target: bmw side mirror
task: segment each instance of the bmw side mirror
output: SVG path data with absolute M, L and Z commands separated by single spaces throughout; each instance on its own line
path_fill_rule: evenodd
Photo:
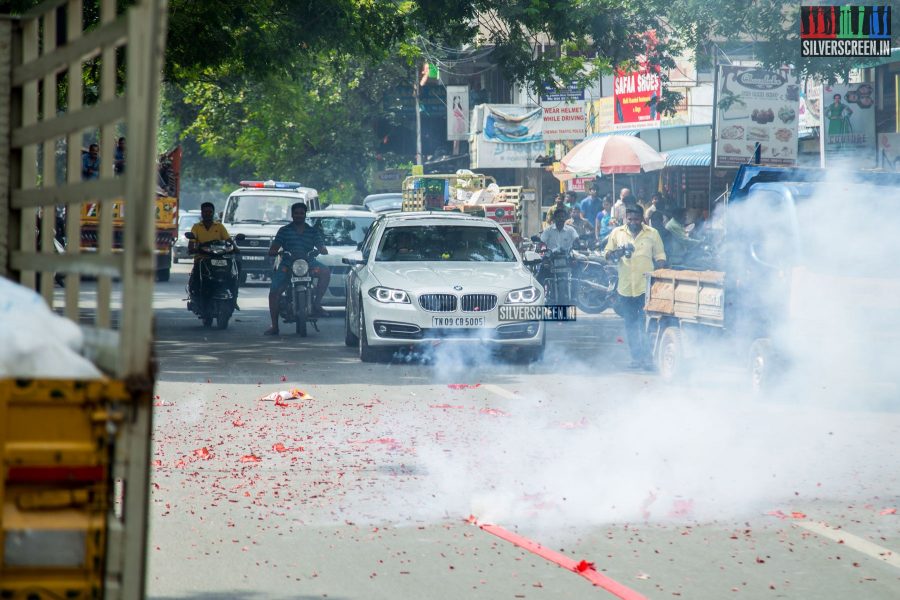
M 365 260 L 361 252 L 355 251 L 350 253 L 346 256 L 342 258 L 342 263 L 351 266 L 356 266 L 365 264 Z

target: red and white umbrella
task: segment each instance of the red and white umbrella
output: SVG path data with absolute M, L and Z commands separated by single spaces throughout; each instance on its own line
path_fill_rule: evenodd
M 611 135 L 584 140 L 567 153 L 561 162 L 564 171 L 570 174 L 600 174 L 604 175 L 631 174 L 662 169 L 666 162 L 666 157 L 652 148 L 646 142 L 635 136 Z

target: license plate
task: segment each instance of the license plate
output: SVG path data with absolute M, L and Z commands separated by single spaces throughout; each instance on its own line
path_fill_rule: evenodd
M 227 260 L 217 259 L 211 259 L 211 264 L 214 266 L 227 266 L 228 262 Z
M 243 255 L 243 260 L 257 261 L 261 261 L 265 260 L 266 256 L 257 256 Z
M 292 277 L 291 280 L 292 283 L 308 282 L 311 281 L 311 277 Z
M 432 326 L 436 328 L 464 328 L 483 327 L 485 323 L 485 317 L 441 317 L 433 316 Z

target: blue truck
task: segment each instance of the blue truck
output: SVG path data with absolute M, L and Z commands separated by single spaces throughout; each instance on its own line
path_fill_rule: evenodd
M 771 389 L 786 371 L 820 352 L 829 351 L 842 364 L 864 354 L 875 363 L 881 354 L 857 347 L 860 335 L 881 339 L 893 349 L 900 336 L 900 298 L 900 258 L 894 248 L 900 232 L 890 228 L 892 214 L 900 222 L 900 175 L 891 172 L 837 172 L 820 169 L 780 168 L 747 165 L 739 168 L 726 201 L 717 207 L 709 226 L 721 228 L 715 270 L 659 269 L 649 274 L 645 304 L 647 333 L 651 339 L 656 366 L 665 380 L 677 379 L 711 356 L 728 355 L 747 365 L 751 387 L 756 391 Z

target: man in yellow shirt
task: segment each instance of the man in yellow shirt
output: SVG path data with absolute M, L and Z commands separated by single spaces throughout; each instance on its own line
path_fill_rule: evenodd
M 607 259 L 619 259 L 618 270 L 617 311 L 625 321 L 626 334 L 632 359 L 629 369 L 652 368 L 650 348 L 644 330 L 644 303 L 646 287 L 645 274 L 666 265 L 666 254 L 659 234 L 654 228 L 643 224 L 643 209 L 635 204 L 628 207 L 625 214 L 625 224 L 611 231 L 604 253 Z
M 194 254 L 194 264 L 190 275 L 189 288 L 192 294 L 197 294 L 199 281 L 199 264 L 204 260 L 209 260 L 208 256 L 197 251 L 199 245 L 207 242 L 220 240 L 224 241 L 232 239 L 222 222 L 214 222 L 215 206 L 210 202 L 204 202 L 201 206 L 201 221 L 192 226 L 191 232 L 195 237 L 189 242 L 188 249 L 189 254 Z M 235 280 L 231 290 L 235 301 L 235 308 L 239 310 L 237 306 L 238 287 L 239 275 Z M 240 252 L 235 244 L 235 253 Z

